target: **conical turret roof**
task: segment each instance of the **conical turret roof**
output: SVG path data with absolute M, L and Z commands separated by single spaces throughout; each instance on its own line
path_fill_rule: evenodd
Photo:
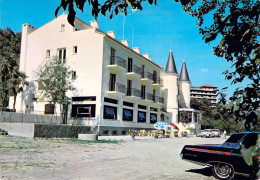
M 190 83 L 190 81 L 187 69 L 186 64 L 184 59 L 183 62 L 183 63 L 180 76 L 179 79 L 181 81 L 189 81 Z
M 169 55 L 169 56 L 167 64 L 165 71 L 167 73 L 173 73 L 178 74 L 174 59 L 173 54 L 171 49 Z

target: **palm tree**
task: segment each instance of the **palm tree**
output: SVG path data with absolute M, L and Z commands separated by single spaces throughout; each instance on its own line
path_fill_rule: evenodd
M 21 72 L 18 70 L 18 66 L 15 66 L 11 71 L 10 75 L 10 79 L 8 81 L 8 87 L 10 91 L 10 95 L 12 95 L 14 96 L 13 107 L 13 111 L 15 111 L 16 100 L 18 93 L 23 92 L 23 89 L 25 85 L 29 85 L 29 82 L 24 80 L 26 79 L 26 77 L 25 73 Z

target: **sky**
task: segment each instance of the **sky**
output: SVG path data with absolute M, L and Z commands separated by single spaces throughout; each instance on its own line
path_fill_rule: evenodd
M 148 4 L 148 2 L 143 4 L 143 11 L 129 12 L 127 16 L 121 14 L 114 16 L 112 20 L 109 19 L 109 14 L 105 17 L 100 14 L 98 18 L 99 24 L 99 29 L 104 32 L 115 31 L 116 39 L 120 41 L 124 39 L 129 41 L 129 47 L 139 47 L 141 54 L 149 53 L 153 62 L 164 67 L 165 69 L 171 48 L 173 53 L 178 73 L 180 73 L 183 59 L 185 60 L 192 86 L 200 86 L 206 84 L 216 86 L 220 89 L 226 87 L 230 87 L 225 92 L 229 98 L 236 87 L 245 87 L 245 83 L 240 84 L 235 86 L 231 85 L 231 81 L 225 80 L 225 76 L 221 73 L 230 68 L 232 66 L 225 59 L 214 56 L 212 47 L 217 44 L 206 44 L 202 39 L 202 35 L 199 34 L 199 28 L 196 24 L 196 19 L 183 11 L 180 3 L 177 3 L 173 0 L 157 0 L 157 6 Z M 61 0 L 0 0 L 0 27 L 3 29 L 9 27 L 15 32 L 21 32 L 23 24 L 27 23 L 38 28 L 42 26 L 55 18 L 54 12 L 59 5 Z M 94 19 L 91 15 L 91 11 L 89 7 L 85 5 L 84 13 L 78 10 L 76 16 L 88 24 Z M 60 10 L 59 15 L 64 11 Z M 210 23 L 211 19 L 205 23 Z

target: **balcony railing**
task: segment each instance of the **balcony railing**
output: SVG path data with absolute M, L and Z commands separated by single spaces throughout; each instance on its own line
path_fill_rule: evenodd
M 128 72 L 133 72 L 140 75 L 141 76 L 142 75 L 141 68 L 135 65 L 134 64 L 133 68 L 128 68 Z
M 111 56 L 110 59 L 110 65 L 118 65 L 124 68 L 126 68 L 126 60 L 121 58 L 117 56 Z
M 153 81 L 153 74 L 149 72 L 141 72 L 141 78 L 147 78 Z
M 141 91 L 137 89 L 132 88 L 128 88 L 127 91 L 127 96 L 130 96 L 141 97 Z
M 119 83 L 109 83 L 109 91 L 117 91 L 125 94 L 126 90 L 126 89 L 125 85 L 123 85 Z
M 141 99 L 147 99 L 153 101 L 154 101 L 154 97 L 153 94 L 147 93 L 141 93 Z
M 155 98 L 155 102 L 158 103 L 164 104 L 164 98 L 157 96 Z
M 158 84 L 163 85 L 163 79 L 158 77 L 157 78 L 153 78 L 154 84 Z

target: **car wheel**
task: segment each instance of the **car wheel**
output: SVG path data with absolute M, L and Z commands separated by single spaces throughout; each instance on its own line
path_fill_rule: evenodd
M 232 165 L 224 163 L 217 163 L 213 165 L 213 172 L 214 176 L 218 179 L 224 180 L 233 179 L 234 175 L 234 170 Z

